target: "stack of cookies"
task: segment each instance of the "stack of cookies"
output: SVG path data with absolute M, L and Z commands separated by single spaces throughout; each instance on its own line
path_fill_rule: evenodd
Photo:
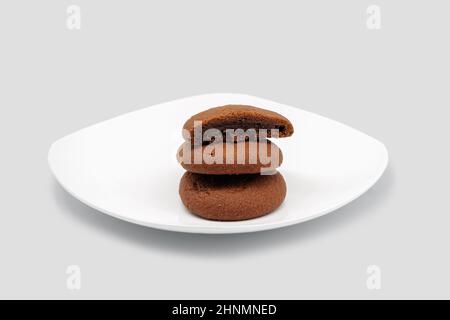
M 185 141 L 177 153 L 177 159 L 186 171 L 180 181 L 179 192 L 182 202 L 189 211 L 201 217 L 212 220 L 227 221 L 235 221 L 256 218 L 272 212 L 280 206 L 286 196 L 286 184 L 283 177 L 276 169 L 281 165 L 283 158 L 281 150 L 267 138 L 287 137 L 292 135 L 294 131 L 292 124 L 288 119 L 275 112 L 251 106 L 241 105 L 228 105 L 220 107 L 212 108 L 194 115 L 186 121 L 183 127 L 183 136 Z

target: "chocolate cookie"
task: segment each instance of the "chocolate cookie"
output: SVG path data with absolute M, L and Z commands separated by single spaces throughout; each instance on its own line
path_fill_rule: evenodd
M 201 217 L 212 220 L 231 221 L 251 219 L 265 215 L 273 211 L 280 206 L 284 199 L 286 194 L 286 185 L 284 179 L 280 173 L 272 175 L 261 175 L 257 174 L 247 175 L 206 175 L 186 172 L 181 179 L 179 187 L 179 193 L 183 203 L 189 211 Z
M 257 107 L 244 105 L 227 105 L 225 106 L 217 107 L 206 110 L 195 115 L 186 121 L 183 127 L 183 137 L 187 140 L 189 139 L 196 144 L 202 143 L 202 137 L 196 137 L 194 142 L 194 121 L 201 121 L 202 128 L 201 132 L 203 137 L 204 132 L 209 129 L 216 129 L 220 131 L 225 139 L 225 130 L 230 129 L 241 129 L 246 130 L 251 129 L 255 129 L 258 135 L 260 128 L 267 132 L 267 137 L 272 137 L 270 129 L 278 129 L 279 134 L 278 137 L 287 137 L 292 135 L 294 131 L 292 124 L 287 118 L 275 112 Z
M 273 171 L 280 166 L 283 160 L 283 156 L 281 151 L 274 143 L 267 140 L 259 141 L 243 141 L 235 143 L 212 143 L 208 145 L 203 145 L 195 146 L 186 141 L 179 149 L 177 153 L 177 158 L 183 168 L 190 172 L 205 174 L 212 174 L 216 175 L 223 174 L 258 174 L 262 172 L 271 170 Z

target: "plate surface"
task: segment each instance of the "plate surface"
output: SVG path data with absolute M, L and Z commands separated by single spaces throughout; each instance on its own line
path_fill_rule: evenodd
M 207 94 L 164 103 L 126 114 L 86 128 L 58 140 L 51 146 L 48 157 L 50 168 L 59 183 L 73 196 L 89 206 L 114 217 L 145 226 L 166 230 L 196 233 L 235 233 L 267 230 L 303 222 L 328 213 L 350 202 L 365 192 L 380 178 L 388 163 L 388 152 L 383 144 L 367 135 L 340 123 L 306 111 L 255 97 L 238 94 Z M 283 150 L 284 160 L 279 170 L 285 178 L 288 190 L 285 201 L 279 209 L 266 216 L 251 220 L 235 222 L 220 222 L 204 220 L 188 212 L 182 204 L 178 194 L 178 183 L 184 171 L 176 160 L 176 151 L 182 142 L 181 127 L 190 116 L 207 108 L 231 103 L 253 105 L 276 111 L 290 119 L 296 131 L 292 137 L 277 139 L 276 144 Z

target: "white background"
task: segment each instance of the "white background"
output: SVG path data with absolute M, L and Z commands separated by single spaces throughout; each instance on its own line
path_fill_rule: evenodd
M 448 253 L 450 214 L 448 199 L 449 162 L 449 94 L 450 48 L 448 39 L 450 27 L 448 2 L 442 1 L 152 1 L 11 1 L 0 4 L 0 150 L 0 298 L 450 298 L 450 261 Z M 213 92 L 237 92 L 258 96 L 315 112 L 350 125 L 384 142 L 390 153 L 390 165 L 383 177 L 367 194 L 333 214 L 298 226 L 256 234 L 215 236 L 171 233 L 128 224 L 92 210 L 66 194 L 52 178 L 47 165 L 47 150 L 53 141 L 85 126 L 146 106 L 187 96 Z M 72 3 L 81 7 L 81 30 L 69 31 L 66 26 L 66 9 Z M 68 290 L 66 286 L 66 267 L 73 264 L 81 266 L 81 290 Z M 368 290 L 366 268 L 372 264 L 380 266 L 382 273 L 382 290 Z M 373 3 L 381 7 L 381 30 L 368 30 L 366 8 Z

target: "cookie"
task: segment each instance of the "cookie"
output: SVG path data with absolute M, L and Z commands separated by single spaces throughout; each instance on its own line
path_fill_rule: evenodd
M 259 141 L 244 141 L 233 143 L 212 143 L 208 145 L 203 145 L 195 146 L 188 142 L 186 142 L 178 149 L 177 158 L 179 162 L 185 170 L 196 173 L 217 175 L 222 174 L 258 174 L 264 172 L 273 171 L 280 166 L 283 160 L 283 156 L 281 151 L 274 143 L 267 140 Z
M 279 129 L 278 137 L 288 137 L 292 135 L 294 131 L 293 126 L 289 120 L 283 116 L 275 112 L 257 107 L 245 105 L 227 105 L 225 106 L 217 107 L 206 110 L 195 115 L 186 121 L 183 127 L 183 137 L 187 140 L 189 140 L 195 144 L 200 144 L 204 141 L 203 136 L 204 132 L 209 129 L 216 129 L 220 131 L 225 140 L 225 130 L 230 129 L 244 129 L 242 130 L 255 129 L 258 135 L 260 129 L 267 130 L 267 137 L 272 137 L 270 129 Z M 201 121 L 202 128 L 201 133 L 201 137 L 196 136 L 194 141 L 194 129 L 195 121 Z
M 186 208 L 193 213 L 203 218 L 222 221 L 232 221 L 245 220 L 263 216 L 273 211 L 279 207 L 285 198 L 286 192 L 286 186 L 283 176 L 278 172 L 272 175 L 261 175 L 257 174 L 243 175 L 206 175 L 189 172 L 185 172 L 180 182 L 179 189 L 179 193 L 182 201 Z

